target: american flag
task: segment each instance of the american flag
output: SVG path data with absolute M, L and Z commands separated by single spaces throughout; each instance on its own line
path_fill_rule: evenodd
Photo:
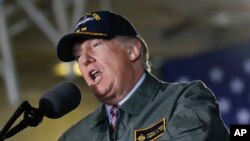
M 250 44 L 242 44 L 238 45 L 231 45 L 222 49 L 200 55 L 193 56 L 185 58 L 166 61 L 161 65 L 160 74 L 165 81 L 172 82 L 185 82 L 197 79 L 201 80 L 205 83 L 207 87 L 213 91 L 219 103 L 222 117 L 226 125 L 229 127 L 230 124 L 250 124 Z

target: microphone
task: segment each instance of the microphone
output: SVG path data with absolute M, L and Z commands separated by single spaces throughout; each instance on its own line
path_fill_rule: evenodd
M 42 96 L 39 102 L 39 109 L 43 112 L 46 117 L 51 118 L 53 119 L 62 117 L 63 116 L 76 108 L 79 104 L 81 100 L 81 93 L 79 89 L 74 83 L 68 82 L 61 82 L 50 89 Z
M 56 85 L 43 94 L 39 101 L 39 108 L 35 108 L 30 106 L 30 104 L 26 101 L 22 103 L 7 123 L 4 127 L 0 133 L 0 141 L 15 135 L 17 133 L 29 126 L 35 127 L 35 126 L 39 125 L 40 122 L 42 122 L 44 116 L 54 119 L 59 118 L 63 116 L 73 110 L 80 104 L 81 98 L 81 93 L 79 88 L 73 83 L 66 81 L 65 81 Z M 20 123 L 10 130 L 9 129 L 11 126 L 15 121 L 24 111 L 24 118 Z

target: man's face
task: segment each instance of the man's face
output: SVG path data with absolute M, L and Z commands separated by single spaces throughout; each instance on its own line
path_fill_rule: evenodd
M 96 39 L 90 39 L 85 41 L 81 43 L 77 43 L 74 47 L 74 54 L 80 70 L 86 82 L 93 92 L 99 101 L 107 103 L 112 104 L 123 98 L 125 94 L 126 94 L 130 91 L 134 84 L 136 76 L 135 76 L 133 65 L 132 65 L 135 61 L 133 54 L 127 45 L 128 45 L 119 39 L 115 38 L 110 40 Z

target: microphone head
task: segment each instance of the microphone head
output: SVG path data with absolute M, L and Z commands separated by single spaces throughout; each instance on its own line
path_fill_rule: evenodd
M 66 81 L 64 81 L 54 86 L 45 93 L 41 98 L 39 102 L 39 109 L 41 109 L 46 117 L 56 119 L 54 118 L 59 118 L 63 116 L 73 110 L 80 104 L 81 98 L 81 94 L 80 90 L 74 83 Z

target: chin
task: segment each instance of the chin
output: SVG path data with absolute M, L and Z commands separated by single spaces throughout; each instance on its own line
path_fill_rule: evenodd
M 91 88 L 94 94 L 98 99 L 106 96 L 107 94 L 108 93 L 104 90 L 99 90 L 101 89 L 97 90 L 99 89 L 93 89 Z

